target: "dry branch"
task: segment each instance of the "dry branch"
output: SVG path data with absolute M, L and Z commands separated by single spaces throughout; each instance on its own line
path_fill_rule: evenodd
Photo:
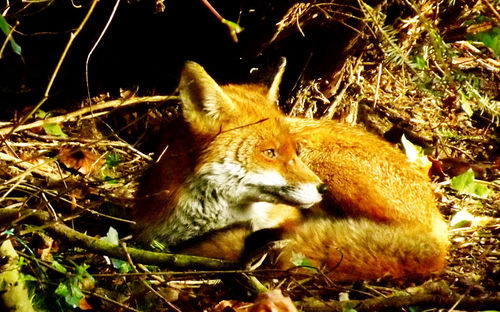
M 79 118 L 83 118 L 84 114 L 89 114 L 110 108 L 120 108 L 140 103 L 153 102 L 163 102 L 169 100 L 177 99 L 177 96 L 148 96 L 144 97 L 134 97 L 126 99 L 121 99 L 109 101 L 101 101 L 94 105 L 89 106 L 64 115 L 57 116 L 35 121 L 31 123 L 4 127 L 0 128 L 0 135 L 4 135 L 28 129 L 31 129 L 50 124 L 55 124 L 63 122 L 73 121 Z
M 362 300 L 351 300 L 343 302 L 333 301 L 324 302 L 317 300 L 311 300 L 300 302 L 296 302 L 297 307 L 304 311 L 324 312 L 343 311 L 349 307 L 359 312 L 384 311 L 391 311 L 400 309 L 404 307 L 414 306 L 440 308 L 450 308 L 480 310 L 497 309 L 500 305 L 500 297 L 481 298 L 471 297 L 463 297 L 456 294 L 451 295 L 435 294 L 419 294 L 415 295 L 399 295 L 387 297 L 380 297 Z

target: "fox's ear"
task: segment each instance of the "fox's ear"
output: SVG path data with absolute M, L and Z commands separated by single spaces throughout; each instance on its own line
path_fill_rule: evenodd
M 278 102 L 279 96 L 279 89 L 286 66 L 287 62 L 285 57 L 281 57 L 280 62 L 280 64 L 276 73 L 273 78 L 273 80 L 269 88 L 267 93 L 267 97 L 271 102 L 276 104 Z
M 231 100 L 226 96 L 221 88 L 207 73 L 202 66 L 194 62 L 189 61 L 185 65 L 182 71 L 179 87 L 180 96 L 182 103 L 183 115 L 186 121 L 196 130 L 203 132 L 214 132 L 219 131 L 226 116 L 230 114 L 234 111 L 234 106 Z

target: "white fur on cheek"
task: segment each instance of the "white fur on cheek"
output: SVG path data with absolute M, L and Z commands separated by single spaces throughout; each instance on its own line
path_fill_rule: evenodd
M 251 223 L 254 230 L 278 226 L 280 221 L 270 217 L 269 212 L 273 204 L 280 203 L 288 204 L 303 208 L 310 207 L 321 200 L 321 196 L 318 191 L 316 183 L 289 183 L 278 171 L 264 170 L 260 172 L 251 172 L 246 170 L 243 165 L 237 162 L 224 159 L 223 161 L 207 163 L 185 181 L 175 209 L 172 215 L 163 222 L 160 239 L 173 246 L 191 238 L 235 223 L 246 222 Z
M 249 184 L 258 185 L 276 186 L 278 187 L 287 185 L 287 182 L 283 176 L 276 171 L 266 170 L 267 171 L 262 171 L 258 173 L 249 172 L 245 178 L 245 182 Z

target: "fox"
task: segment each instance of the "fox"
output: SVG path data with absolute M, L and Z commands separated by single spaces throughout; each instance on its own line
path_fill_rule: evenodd
M 408 161 L 403 153 L 391 144 L 360 128 L 329 120 L 319 120 L 286 116 L 278 107 L 278 83 L 274 82 L 269 88 L 259 84 L 234 84 L 220 85 L 197 63 L 187 61 L 182 71 L 178 89 L 181 101 L 182 117 L 168 125 L 161 140 L 160 155 L 141 183 L 133 213 L 136 237 L 141 242 L 159 241 L 169 248 L 188 254 L 230 260 L 242 260 L 248 239 L 254 233 L 268 229 L 279 229 L 280 239 L 287 243 L 280 248 L 273 264 L 276 268 L 293 269 L 296 255 L 302 255 L 334 281 L 375 279 L 387 276 L 394 279 L 431 276 L 445 269 L 448 246 L 448 227 L 437 206 L 429 177 Z

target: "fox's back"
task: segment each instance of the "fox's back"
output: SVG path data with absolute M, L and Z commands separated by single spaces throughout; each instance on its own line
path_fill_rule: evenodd
M 368 217 L 373 220 L 395 222 L 406 221 L 427 223 L 429 220 L 440 216 L 435 204 L 435 200 L 429 179 L 424 173 L 413 164 L 408 161 L 405 155 L 391 144 L 362 129 L 332 121 L 323 121 L 298 118 L 288 118 L 291 130 L 301 145 L 301 159 L 329 186 L 329 193 L 324 201 L 324 205 L 329 205 L 328 209 L 340 209 L 347 215 Z

